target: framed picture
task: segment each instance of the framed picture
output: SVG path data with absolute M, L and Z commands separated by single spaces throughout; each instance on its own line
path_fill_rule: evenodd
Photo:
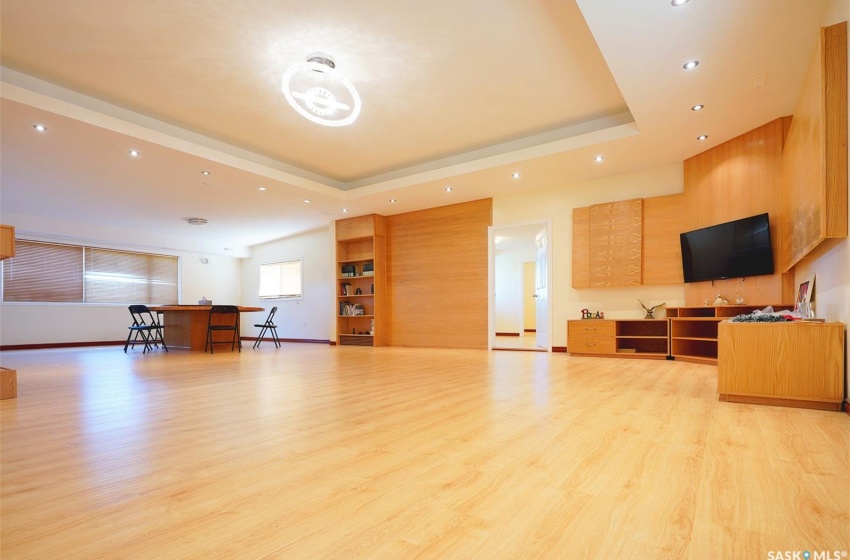
M 798 291 L 796 299 L 796 304 L 805 303 L 811 303 L 812 295 L 814 290 L 815 276 L 811 274 L 811 276 L 804 278 L 798 287 Z

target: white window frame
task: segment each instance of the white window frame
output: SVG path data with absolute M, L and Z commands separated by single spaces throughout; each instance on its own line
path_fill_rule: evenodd
M 290 259 L 292 260 L 261 264 L 259 271 L 258 287 L 259 299 L 264 300 L 303 300 L 304 270 L 303 259 Z M 286 279 L 292 280 L 297 279 L 297 289 L 283 284 Z M 297 264 L 297 272 L 292 272 L 290 269 Z M 298 293 L 283 293 L 287 291 Z

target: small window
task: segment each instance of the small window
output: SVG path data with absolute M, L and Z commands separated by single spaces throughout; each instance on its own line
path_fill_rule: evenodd
M 260 266 L 259 299 L 268 299 L 302 298 L 302 260 L 295 260 L 286 262 L 265 264 Z

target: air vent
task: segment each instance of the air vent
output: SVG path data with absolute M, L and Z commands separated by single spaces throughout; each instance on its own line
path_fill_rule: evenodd
M 186 220 L 189 225 L 198 226 L 204 226 L 208 224 L 208 220 L 203 218 L 193 217 Z

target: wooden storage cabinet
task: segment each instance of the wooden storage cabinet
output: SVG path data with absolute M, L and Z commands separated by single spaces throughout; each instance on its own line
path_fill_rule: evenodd
M 614 353 L 616 349 L 614 334 L 615 334 L 615 326 L 613 321 L 605 320 L 576 320 L 568 322 L 568 351 L 572 354 L 600 354 L 605 355 Z
M 0 260 L 15 257 L 15 230 L 14 226 L 6 225 L 0 225 Z
M 677 360 L 710 364 L 717 364 L 718 354 L 718 324 L 726 319 L 765 308 L 768 304 L 755 306 L 741 305 L 709 306 L 675 307 L 666 308 L 667 318 L 670 322 L 670 355 Z M 774 310 L 787 309 L 789 306 L 773 305 Z
M 834 410 L 840 410 L 844 392 L 844 325 L 840 323 L 736 323 L 724 322 L 719 325 L 718 392 L 721 400 L 762 404 L 775 404 Z
M 384 218 L 378 214 L 336 221 L 336 259 L 337 293 L 335 304 L 337 316 L 337 343 L 341 345 L 384 346 L 386 338 L 386 280 L 385 276 L 386 262 L 386 240 Z
M 669 353 L 669 343 L 668 324 L 666 320 L 597 320 L 576 320 L 568 321 L 568 350 L 570 354 L 583 355 L 665 359 Z

